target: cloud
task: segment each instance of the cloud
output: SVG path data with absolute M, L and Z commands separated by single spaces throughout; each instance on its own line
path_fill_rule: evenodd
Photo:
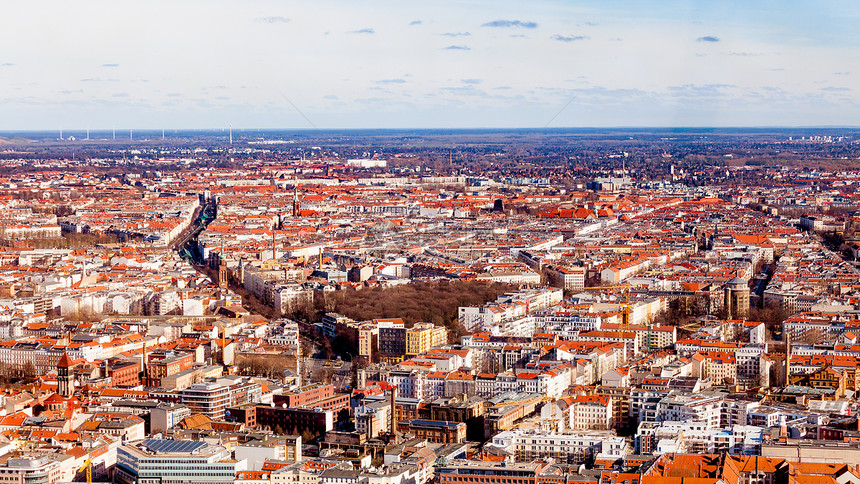
M 590 37 L 582 35 L 573 35 L 565 36 L 556 34 L 551 37 L 551 39 L 562 42 L 572 42 L 582 40 L 586 40 L 590 38 Z
M 720 38 L 713 36 L 702 36 L 704 37 L 700 37 L 696 40 L 699 42 L 720 42 Z
M 471 32 L 447 32 L 440 35 L 450 37 L 454 37 L 471 36 Z
M 397 78 L 393 78 L 395 79 L 389 79 L 377 80 L 376 83 L 379 84 L 403 84 L 407 82 L 406 80 Z
M 365 28 L 361 29 L 348 32 L 351 34 L 375 34 L 375 32 L 373 28 Z
M 112 68 L 119 67 L 119 64 L 115 63 L 105 63 L 107 64 L 102 64 L 102 66 L 100 67 L 107 68 Z
M 852 91 L 852 89 L 845 87 L 825 87 L 821 89 L 822 91 L 833 92 L 848 92 Z
M 414 20 L 409 23 L 410 26 L 419 25 L 423 23 L 423 21 L 419 20 Z
M 484 97 L 488 96 L 487 93 L 472 86 L 458 86 L 456 87 L 445 87 L 441 88 L 441 91 L 452 94 L 460 96 L 479 96 Z
M 577 100 L 610 100 L 614 102 L 646 97 L 650 97 L 652 94 L 639 89 L 617 89 L 600 86 L 595 86 L 586 88 L 570 90 L 559 90 L 559 94 L 563 93 L 567 95 L 574 94 Z
M 445 50 L 471 50 L 471 48 L 467 46 L 463 45 L 451 45 L 444 48 L 442 49 Z
M 482 24 L 482 27 L 492 27 L 503 28 L 520 27 L 524 28 L 531 29 L 537 28 L 538 24 L 534 22 L 530 21 L 510 20 L 504 20 L 500 19 Z
M 468 79 L 461 79 L 461 82 L 465 84 L 473 84 L 471 85 L 479 84 L 483 82 L 483 80 L 479 79 L 470 78 Z
M 330 94 L 331 95 L 326 95 L 322 98 L 332 100 L 337 100 L 339 99 L 338 96 Z
M 737 87 L 736 85 L 728 84 L 686 84 L 679 86 L 669 86 L 668 91 L 672 96 L 693 98 L 714 97 L 721 97 L 729 95 L 726 90 Z
M 749 57 L 755 57 L 765 55 L 761 53 L 737 52 L 731 52 L 728 54 L 732 56 Z
M 851 72 L 847 71 L 842 71 L 840 72 L 834 72 L 833 75 L 845 76 L 851 74 Z M 2 65 L 6 65 L 8 64 L 4 64 Z
M 286 17 L 280 16 L 269 16 L 267 17 L 262 17 L 255 19 L 259 22 L 267 23 L 271 24 L 284 23 L 289 23 L 290 19 Z
M 599 24 L 597 23 L 588 21 L 584 23 L 586 24 L 584 25 L 591 26 L 596 26 Z
M 0 64 L 0 67 L 8 67 L 16 65 L 13 63 L 8 62 Z

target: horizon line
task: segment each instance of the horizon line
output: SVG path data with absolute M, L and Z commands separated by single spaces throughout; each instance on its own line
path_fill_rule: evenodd
M 860 129 L 860 125 L 710 125 L 614 125 L 612 126 L 570 126 L 548 127 L 543 126 L 527 127 L 494 127 L 490 126 L 468 127 L 370 127 L 366 128 L 354 127 L 313 128 L 307 127 L 232 127 L 233 132 L 254 131 L 291 131 L 314 132 L 337 131 L 420 131 L 443 130 L 459 131 L 482 130 L 530 130 L 537 131 L 586 129 L 584 130 L 605 129 L 613 130 L 630 129 L 640 130 L 649 129 Z M 226 132 L 230 130 L 229 126 L 222 127 L 192 127 L 170 128 L 133 127 L 113 128 L 42 128 L 0 129 L 0 133 L 39 133 L 62 132 L 66 133 L 87 132 L 125 132 L 131 130 L 143 132 L 159 132 L 164 131 L 165 135 L 169 132 L 184 131 L 219 132 Z

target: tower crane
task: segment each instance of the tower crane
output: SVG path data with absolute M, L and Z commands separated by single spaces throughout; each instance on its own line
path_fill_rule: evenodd
M 92 484 L 92 463 L 91 458 L 88 457 L 82 466 L 78 470 L 77 472 L 86 471 L 86 484 Z

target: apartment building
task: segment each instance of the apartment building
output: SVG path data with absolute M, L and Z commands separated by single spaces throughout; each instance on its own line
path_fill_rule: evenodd
M 447 329 L 443 326 L 436 326 L 431 323 L 417 323 L 406 330 L 406 356 L 412 356 L 421 354 L 427 352 L 433 347 L 443 345 L 447 343 Z
M 607 430 L 613 428 L 613 411 L 612 398 L 608 396 L 599 396 L 597 395 L 585 396 L 580 395 L 572 398 L 572 429 L 576 431 L 581 430 Z
M 658 421 L 689 422 L 703 422 L 709 429 L 720 428 L 722 403 L 725 398 L 724 394 L 715 394 L 699 393 L 687 395 L 677 394 L 664 397 L 657 403 L 656 416 Z

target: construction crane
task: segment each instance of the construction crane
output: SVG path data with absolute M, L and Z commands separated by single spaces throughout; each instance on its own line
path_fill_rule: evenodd
M 226 326 L 222 323 L 218 322 L 214 324 L 214 325 L 219 331 L 221 337 L 217 345 L 220 346 L 221 354 L 221 360 L 222 366 L 226 367 L 225 349 L 226 343 Z
M 92 463 L 91 458 L 88 457 L 82 466 L 78 470 L 77 472 L 86 471 L 86 484 L 92 484 Z

